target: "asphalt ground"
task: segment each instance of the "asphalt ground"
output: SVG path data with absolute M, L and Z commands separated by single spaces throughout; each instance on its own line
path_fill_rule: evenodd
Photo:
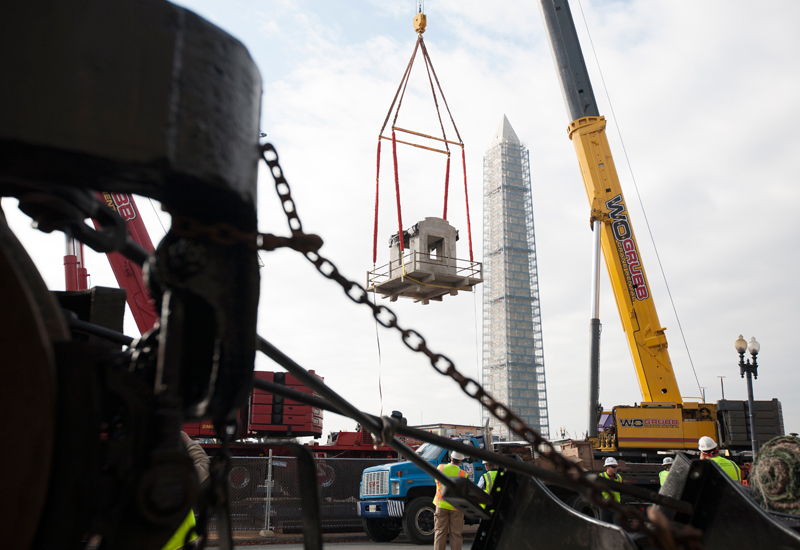
M 234 531 L 234 548 L 246 550 L 252 550 L 272 548 L 274 550 L 304 549 L 303 534 L 286 534 L 276 533 L 272 536 L 264 537 L 257 531 Z M 325 547 L 334 546 L 340 550 L 347 550 L 351 548 L 384 547 L 388 548 L 401 547 L 421 547 L 410 541 L 401 533 L 396 540 L 386 543 L 377 543 L 368 538 L 364 531 L 355 533 L 331 533 L 323 534 L 323 543 Z M 470 549 L 478 526 L 474 525 L 464 527 L 464 549 Z M 208 540 L 207 547 L 217 547 L 217 540 Z

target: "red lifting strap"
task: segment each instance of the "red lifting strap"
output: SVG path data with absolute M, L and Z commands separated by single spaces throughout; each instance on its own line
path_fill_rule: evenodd
M 449 185 L 450 160 L 450 155 L 448 153 L 446 164 L 445 184 L 444 191 L 444 200 L 443 219 L 447 220 L 448 195 Z
M 379 189 L 380 162 L 381 150 L 381 141 L 379 137 L 377 147 L 377 160 L 376 179 L 375 202 L 374 224 L 373 247 L 373 264 L 376 264 L 377 256 L 377 247 L 378 225 Z
M 399 247 L 401 254 L 401 263 L 402 261 L 402 256 L 404 249 L 403 229 L 401 209 L 398 167 L 396 145 L 396 139 L 395 132 L 393 129 L 392 134 L 392 142 L 393 152 L 394 168 L 396 195 L 398 222 L 398 229 Z
M 468 231 L 468 236 L 470 259 L 471 263 L 473 260 L 473 252 L 471 232 L 471 225 L 469 211 L 468 193 L 467 184 L 467 175 L 465 159 L 465 154 L 463 146 L 462 149 L 462 161 L 464 177 L 465 196 L 466 206 L 467 221 Z

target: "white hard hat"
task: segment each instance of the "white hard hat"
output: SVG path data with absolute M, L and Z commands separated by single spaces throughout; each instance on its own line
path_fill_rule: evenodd
M 611 457 L 607 457 L 604 463 L 604 466 L 617 466 L 618 464 L 615 458 Z
M 673 458 L 669 457 L 663 458 L 662 465 L 669 465 L 673 463 Z
M 699 439 L 698 446 L 700 451 L 709 451 L 714 449 L 717 447 L 717 443 L 710 437 L 704 436 Z
M 457 451 L 453 451 L 451 454 L 451 459 L 456 459 L 454 460 L 462 461 L 466 459 L 466 455 L 463 454 Z

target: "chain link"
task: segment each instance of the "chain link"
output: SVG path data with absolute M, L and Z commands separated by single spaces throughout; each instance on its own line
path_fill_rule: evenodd
M 441 374 L 454 380 L 467 395 L 478 401 L 496 418 L 502 422 L 514 433 L 521 437 L 543 456 L 550 460 L 562 474 L 579 484 L 584 495 L 594 504 L 616 511 L 631 530 L 644 532 L 651 540 L 661 542 L 665 548 L 674 547 L 674 543 L 693 545 L 698 539 L 698 532 L 677 531 L 667 533 L 661 525 L 657 528 L 648 523 L 647 516 L 635 508 L 621 505 L 613 499 L 606 499 L 601 495 L 609 490 L 594 481 L 598 476 L 584 471 L 576 464 L 566 459 L 545 439 L 533 428 L 529 426 L 509 408 L 496 400 L 475 380 L 459 372 L 452 361 L 447 356 L 431 351 L 424 337 L 415 330 L 402 328 L 395 313 L 385 305 L 378 305 L 370 301 L 366 289 L 358 283 L 345 278 L 332 262 L 318 253 L 318 249 L 301 251 L 323 276 L 339 284 L 347 297 L 356 303 L 368 306 L 377 322 L 386 328 L 398 330 L 405 345 L 411 350 L 426 355 L 434 369 Z M 302 224 L 298 216 L 289 185 L 280 166 L 277 153 L 273 145 L 268 143 L 262 146 L 262 156 L 270 169 L 294 238 L 301 239 L 309 237 L 302 232 Z
M 213 225 L 206 225 L 193 218 L 174 214 L 171 232 L 177 236 L 190 238 L 205 237 L 215 243 L 225 246 L 243 244 L 253 250 L 261 250 L 270 251 L 280 248 L 290 248 L 303 253 L 319 250 L 323 243 L 320 237 L 303 233 L 295 234 L 291 237 L 283 237 L 263 233 L 242 231 L 232 225 L 220 222 Z

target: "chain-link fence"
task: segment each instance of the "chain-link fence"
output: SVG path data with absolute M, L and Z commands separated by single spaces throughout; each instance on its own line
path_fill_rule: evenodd
M 271 457 L 236 457 L 232 459 L 229 482 L 231 518 L 233 530 L 274 530 L 286 533 L 298 533 L 302 531 L 302 517 L 298 479 L 297 460 L 294 456 L 275 456 Z M 321 506 L 322 531 L 335 532 L 360 531 L 362 527 L 357 511 L 360 483 L 363 470 L 369 467 L 394 462 L 395 459 L 320 458 L 314 460 Z M 208 529 L 216 530 L 213 519 Z

